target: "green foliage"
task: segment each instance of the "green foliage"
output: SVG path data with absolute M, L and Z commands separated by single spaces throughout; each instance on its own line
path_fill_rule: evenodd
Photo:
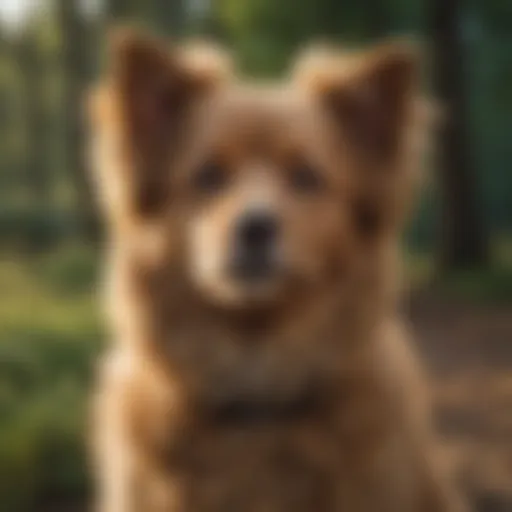
M 277 2 L 270 0 L 251 0 L 244 2 L 238 2 L 234 0 L 224 0 L 217 3 L 217 15 L 223 24 L 236 50 L 236 54 L 242 69 L 250 74 L 257 75 L 274 75 L 285 68 L 296 49 L 309 40 L 318 38 L 321 34 L 325 34 L 325 22 L 327 18 L 332 26 L 334 20 L 336 24 L 344 18 L 336 15 L 336 7 L 339 3 L 324 0 L 319 2 L 284 0 Z M 325 14 L 334 10 L 329 17 Z
M 34 510 L 43 503 L 76 500 L 86 495 L 87 488 L 86 453 L 88 388 L 91 380 L 94 357 L 100 347 L 101 333 L 95 307 L 95 294 L 92 289 L 96 267 L 94 254 L 86 248 L 72 247 L 50 255 L 20 259 L 16 257 L 4 258 L 0 262 L 0 284 L 4 298 L 0 304 L 0 442 L 0 501 L 5 512 L 18 512 Z
M 436 264 L 434 254 L 409 247 L 407 263 L 409 281 L 412 288 L 433 288 L 441 298 L 454 299 L 458 302 L 468 302 L 483 305 L 512 304 L 512 240 L 508 238 L 496 238 L 491 245 L 491 263 L 488 268 L 482 270 L 477 268 L 456 270 L 448 275 L 439 276 L 436 270 Z
M 446 280 L 443 284 L 443 292 L 446 297 L 454 296 L 461 297 L 474 302 L 486 304 L 493 303 L 510 303 L 512 296 L 512 268 L 508 266 L 492 267 L 484 272 L 472 270 L 457 271 Z
M 77 220 L 75 213 L 66 209 L 52 210 L 46 207 L 36 208 L 7 204 L 0 208 L 0 248 L 13 248 L 31 250 L 41 250 L 53 246 L 63 240 L 75 236 Z
M 444 295 L 449 296 L 461 297 L 474 302 L 483 304 L 506 303 L 508 304 L 512 302 L 512 241 L 509 239 L 501 239 L 494 242 L 494 256 L 493 265 L 484 271 L 472 269 L 459 270 L 446 277 L 441 284 Z

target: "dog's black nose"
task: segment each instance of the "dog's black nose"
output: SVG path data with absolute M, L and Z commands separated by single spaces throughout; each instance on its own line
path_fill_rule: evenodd
M 245 280 L 254 280 L 266 278 L 276 270 L 276 241 L 278 234 L 278 223 L 276 219 L 272 214 L 264 212 L 252 212 L 244 215 L 238 222 L 235 229 L 235 241 L 233 255 L 230 266 L 233 273 L 237 278 Z
M 239 222 L 237 231 L 237 235 L 240 245 L 251 251 L 263 250 L 273 244 L 277 234 L 278 226 L 275 217 L 268 213 L 260 212 L 254 212 L 256 213 L 246 214 Z

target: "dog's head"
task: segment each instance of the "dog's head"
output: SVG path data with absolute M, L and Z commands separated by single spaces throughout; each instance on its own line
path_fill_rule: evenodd
M 408 46 L 397 44 L 385 45 L 369 52 L 344 56 L 332 53 L 302 60 L 293 79 L 279 86 L 246 86 L 232 79 L 216 64 L 219 58 L 183 49 L 170 50 L 148 38 L 125 33 L 115 38 L 111 69 L 95 97 L 94 105 L 97 166 L 104 202 L 116 235 L 157 265 L 178 267 L 203 299 L 230 307 L 274 303 L 337 281 L 359 259 L 396 236 L 404 215 L 411 182 L 410 161 L 412 124 L 417 124 L 416 58 Z

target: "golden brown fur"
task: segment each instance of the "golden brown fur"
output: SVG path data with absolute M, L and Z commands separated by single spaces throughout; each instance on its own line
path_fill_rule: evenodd
M 114 343 L 104 358 L 95 404 L 95 457 L 98 480 L 98 508 L 103 512 L 154 511 L 185 512 L 444 512 L 462 510 L 434 455 L 429 411 L 421 380 L 396 303 L 399 264 L 397 242 L 417 173 L 418 141 L 425 129 L 418 106 L 413 53 L 404 45 L 389 45 L 349 58 L 327 53 L 302 67 L 294 80 L 280 87 L 251 87 L 220 78 L 209 60 L 208 70 L 177 49 L 170 53 L 148 38 L 125 33 L 115 39 L 112 69 L 92 101 L 99 190 L 110 227 L 108 286 Z M 246 286 L 223 274 L 235 223 L 253 202 L 280 218 L 279 253 L 286 271 L 262 285 Z M 206 175 L 208 191 L 197 189 L 195 172 L 213 157 L 225 176 Z

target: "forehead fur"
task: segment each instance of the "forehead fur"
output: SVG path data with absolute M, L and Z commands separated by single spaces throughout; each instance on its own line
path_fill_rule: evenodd
M 323 112 L 310 97 L 292 83 L 279 85 L 258 86 L 236 83 L 231 83 L 209 99 L 207 103 L 199 106 L 187 139 L 190 145 L 184 148 L 188 161 L 194 161 L 189 167 L 194 168 L 206 158 L 217 158 L 235 168 L 263 164 L 270 165 L 269 169 L 283 166 L 294 161 L 301 161 L 327 169 L 332 166 L 332 162 L 335 158 L 334 135 Z
M 296 89 L 287 84 L 272 86 L 254 86 L 237 83 L 233 83 L 219 92 L 212 100 L 209 111 L 219 124 L 218 128 L 223 128 L 233 122 L 237 123 L 239 132 L 231 134 L 236 137 L 245 131 L 257 130 L 259 128 L 268 130 L 268 135 L 272 136 L 272 128 L 283 130 L 290 130 L 299 122 L 303 122 L 312 115 L 311 104 L 306 96 Z

